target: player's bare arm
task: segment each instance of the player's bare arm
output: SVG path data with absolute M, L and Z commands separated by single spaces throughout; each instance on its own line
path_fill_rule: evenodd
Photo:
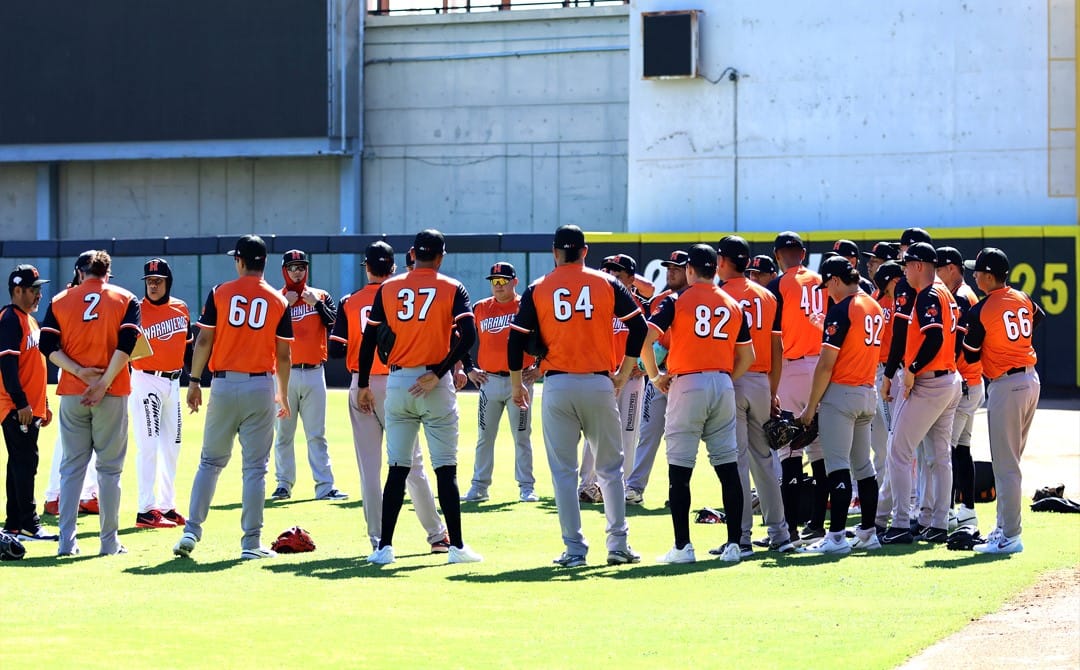
M 756 360 L 756 353 L 750 341 L 745 343 L 739 343 L 736 347 L 734 365 L 730 376 L 732 380 L 737 379 L 747 372 Z
M 278 418 L 288 418 L 291 413 L 288 396 L 288 388 L 291 366 L 291 350 L 289 341 L 278 338 L 276 342 L 277 374 L 277 398 L 275 399 L 279 406 L 277 414 Z
M 822 348 L 819 359 L 814 371 L 811 389 L 806 410 L 797 418 L 805 425 L 809 426 L 817 412 L 818 406 L 830 383 L 834 366 L 840 350 L 827 346 Z
M 212 328 L 201 328 L 193 347 L 192 360 L 186 402 L 191 413 L 197 413 L 202 404 L 201 376 L 204 372 L 212 350 L 216 331 Z
M 82 396 L 81 404 L 85 406 L 95 406 L 99 404 L 106 394 L 108 388 L 117 375 L 127 366 L 130 359 L 129 353 L 117 349 L 113 353 L 109 365 L 103 374 L 88 385 Z

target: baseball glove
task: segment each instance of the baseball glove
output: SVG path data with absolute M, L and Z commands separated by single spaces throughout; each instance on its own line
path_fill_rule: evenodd
M 726 516 L 724 512 L 711 508 L 706 507 L 696 511 L 696 516 L 695 523 L 708 524 L 715 524 L 724 523 L 726 520 Z
M 765 432 L 771 449 L 778 450 L 788 445 L 795 437 L 803 432 L 803 428 L 796 422 L 794 414 L 789 411 L 782 411 L 778 417 L 771 418 L 762 425 Z
M 949 550 L 973 550 L 976 545 L 984 543 L 985 539 L 981 535 L 977 527 L 972 525 L 965 525 L 948 535 L 946 545 Z
M 277 553 L 295 553 L 310 552 L 315 550 L 316 546 L 308 531 L 296 526 L 294 526 L 280 534 L 270 547 Z
M 4 533 L 0 533 L 0 560 L 8 561 L 21 560 L 25 555 L 26 551 L 24 546 L 16 537 Z
M 794 450 L 803 449 L 817 438 L 819 430 L 818 414 L 815 415 L 809 426 L 804 426 L 800 423 L 796 424 L 801 428 L 801 432 L 791 439 L 790 449 Z

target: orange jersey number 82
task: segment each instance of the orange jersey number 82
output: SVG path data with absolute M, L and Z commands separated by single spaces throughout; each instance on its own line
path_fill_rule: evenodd
M 711 311 L 709 306 L 705 305 L 697 305 L 695 308 L 695 320 L 694 329 L 695 335 L 703 338 L 708 337 L 724 340 L 729 339 L 729 334 L 722 330 L 731 317 L 730 310 L 726 307 L 720 306 Z M 712 326 L 712 316 L 716 316 L 719 320 L 714 329 Z

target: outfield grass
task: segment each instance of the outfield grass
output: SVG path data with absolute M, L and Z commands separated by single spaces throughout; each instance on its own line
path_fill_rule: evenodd
M 456 566 L 428 553 L 423 532 L 407 503 L 396 533 L 397 563 L 378 569 L 362 560 L 368 551 L 344 392 L 331 392 L 328 429 L 338 486 L 354 496 L 343 502 L 315 501 L 303 453 L 298 454 L 299 480 L 292 500 L 267 506 L 265 540 L 296 523 L 310 530 L 318 546 L 316 553 L 243 563 L 239 560 L 239 459 L 224 471 L 203 538 L 191 560 L 174 559 L 170 553 L 180 530 L 135 530 L 136 492 L 132 452 L 123 478 L 122 539 L 130 554 L 97 558 L 97 517 L 79 518 L 81 557 L 55 559 L 55 544 L 31 543 L 26 561 L 0 564 L 5 597 L 0 623 L 10 637 L 3 654 L 3 667 L 195 667 L 698 668 L 715 667 L 888 668 L 990 611 L 1047 570 L 1080 564 L 1076 517 L 1050 514 L 1025 514 L 1024 553 L 998 559 L 919 545 L 845 557 L 777 556 L 761 552 L 741 564 L 726 566 L 705 553 L 723 540 L 722 526 L 692 526 L 699 563 L 667 567 L 654 562 L 673 541 L 665 508 L 666 472 L 659 465 L 642 508 L 631 508 L 631 545 L 645 557 L 640 566 L 604 567 L 602 507 L 589 505 L 583 515 L 593 566 L 563 571 L 549 565 L 562 549 L 540 433 L 535 430 L 538 504 L 517 503 L 510 440 L 500 435 L 491 502 L 464 506 L 465 540 L 486 557 L 485 563 Z M 186 419 L 177 495 L 184 514 L 201 439 L 202 415 Z M 459 482 L 464 492 L 471 476 L 477 395 L 464 393 Z M 694 506 L 719 506 L 719 485 L 709 467 L 699 467 L 693 480 Z M 37 490 L 44 490 L 56 426 L 45 430 Z M 993 514 L 992 505 L 978 506 L 985 532 Z

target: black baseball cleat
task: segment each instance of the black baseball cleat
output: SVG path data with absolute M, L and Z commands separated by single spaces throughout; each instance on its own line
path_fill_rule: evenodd
M 284 487 L 277 487 L 271 495 L 271 500 L 285 500 L 291 497 L 289 490 Z
M 915 541 L 912 533 L 907 529 L 891 527 L 879 537 L 881 544 L 911 544 Z
M 940 528 L 928 527 L 915 537 L 916 540 L 937 544 L 945 543 L 948 539 L 948 530 Z

